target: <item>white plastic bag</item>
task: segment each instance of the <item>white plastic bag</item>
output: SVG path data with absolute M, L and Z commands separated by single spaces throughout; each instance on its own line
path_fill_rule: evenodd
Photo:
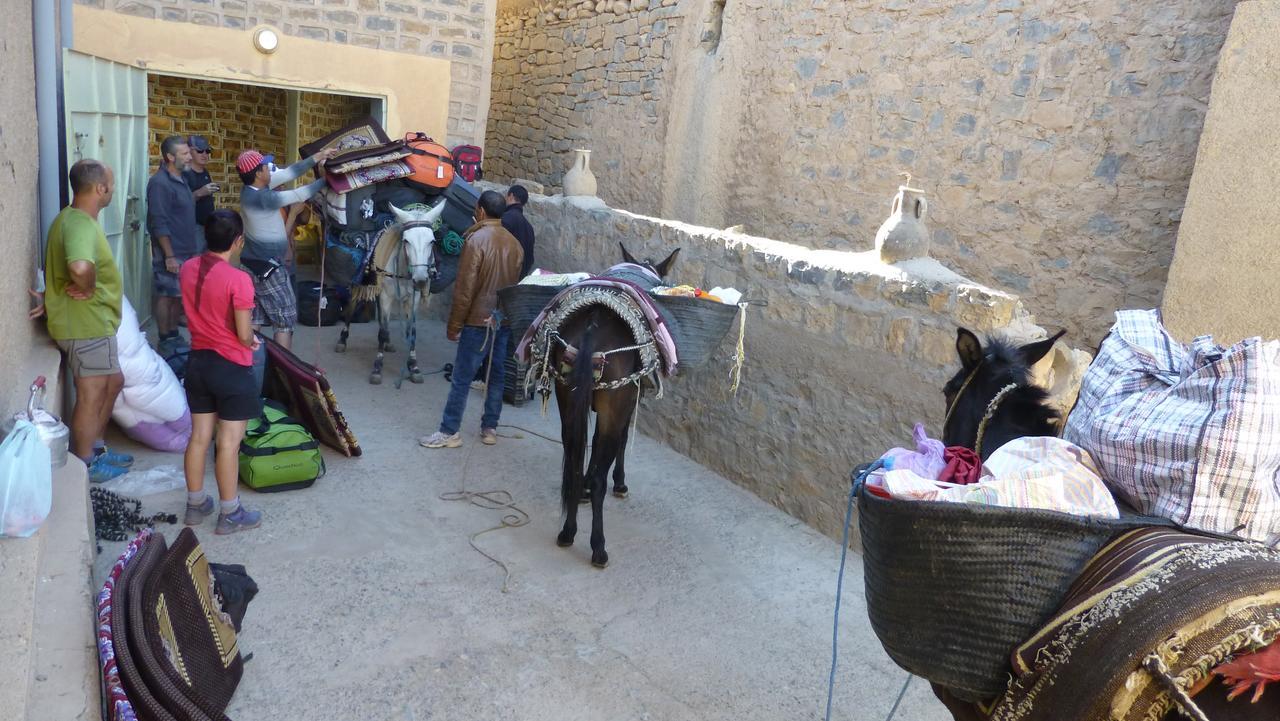
M 41 440 L 35 426 L 24 420 L 18 420 L 13 430 L 0 445 L 0 537 L 27 537 L 33 534 L 49 515 L 52 501 L 51 458 L 49 449 Z
M 144 470 L 133 470 L 101 484 L 102 488 L 120 495 L 133 497 L 150 495 L 186 488 L 185 476 L 181 468 L 173 465 L 163 465 Z

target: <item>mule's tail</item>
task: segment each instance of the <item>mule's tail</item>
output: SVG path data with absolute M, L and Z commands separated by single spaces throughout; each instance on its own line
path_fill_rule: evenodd
M 577 355 L 566 382 L 570 389 L 569 418 L 564 425 L 566 432 L 562 438 L 564 445 L 564 461 L 562 485 L 562 508 L 567 515 L 575 513 L 583 492 L 591 405 L 595 382 L 592 356 L 596 324 L 594 316 L 587 326 L 578 344 Z

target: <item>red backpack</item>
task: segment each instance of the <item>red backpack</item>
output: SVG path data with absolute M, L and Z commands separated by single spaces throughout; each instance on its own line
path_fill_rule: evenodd
M 469 182 L 474 182 L 483 178 L 482 164 L 483 152 L 479 146 L 471 145 L 459 145 L 452 149 L 453 161 L 456 172 Z

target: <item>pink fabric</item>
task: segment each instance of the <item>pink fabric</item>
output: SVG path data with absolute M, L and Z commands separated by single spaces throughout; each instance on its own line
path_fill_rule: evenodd
M 165 422 L 157 422 L 141 421 L 132 426 L 122 428 L 128 437 L 149 447 L 157 450 L 175 453 L 183 452 L 189 443 L 192 429 L 191 415 L 188 408 L 177 420 Z
M 595 277 L 568 287 L 557 294 L 532 323 L 516 347 L 516 357 L 523 362 L 529 362 L 529 349 L 537 331 L 551 311 L 574 289 L 585 286 L 608 288 L 624 292 L 640 307 L 650 328 L 654 335 L 664 366 L 664 375 L 671 376 L 677 374 L 678 360 L 676 344 L 660 314 L 655 301 L 651 295 L 634 284 L 624 280 L 601 277 Z
M 1223 677 L 1223 682 L 1231 685 L 1231 690 L 1228 696 L 1228 701 L 1253 689 L 1250 702 L 1255 703 L 1260 699 L 1268 683 L 1273 682 L 1280 682 L 1280 642 L 1274 642 L 1262 650 L 1237 656 L 1232 661 L 1214 668 L 1213 673 Z
M 909 470 L 926 479 L 937 480 L 945 467 L 944 452 L 945 448 L 942 442 L 928 437 L 923 423 L 916 423 L 913 430 L 913 441 L 916 447 L 915 452 L 904 448 L 894 448 L 884 454 L 881 458 L 885 463 L 885 470 Z
M 983 467 L 980 459 L 972 449 L 959 446 L 954 446 L 945 448 L 943 456 L 946 465 L 938 477 L 939 481 L 964 485 L 976 483 L 981 480 Z
M 325 178 L 329 186 L 336 192 L 342 194 L 370 185 L 406 177 L 413 174 L 413 170 L 403 159 L 379 165 L 360 169 L 346 173 L 326 173 Z

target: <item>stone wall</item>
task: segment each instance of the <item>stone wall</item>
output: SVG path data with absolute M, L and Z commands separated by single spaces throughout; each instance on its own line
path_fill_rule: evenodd
M 48 375 L 57 383 L 58 357 L 40 321 L 30 321 L 26 314 L 32 303 L 27 293 L 35 279 L 40 235 L 37 192 L 38 160 L 31 3 L 13 3 L 0 18 L 0 96 L 6 99 L 0 106 L 0 218 L 5 223 L 0 245 L 8 272 L 0 273 L 0 338 L 0 418 L 7 418 L 25 405 L 30 384 L 37 373 Z M 36 598 L 42 580 L 38 563 L 41 539 L 0 539 L 0 645 L 4 650 L 4 662 L 0 664 L 0 706 L 9 718 L 24 719 L 35 713 L 30 701 L 38 644 L 47 640 L 33 638 Z M 88 613 L 88 606 L 78 609 L 83 618 Z
M 1235 0 L 995 0 L 818 0 L 802 3 L 755 0 L 560 0 L 536 5 L 525 0 L 503 0 L 499 4 L 487 162 L 492 178 L 526 177 L 557 186 L 572 147 L 590 147 L 603 198 L 614 206 L 715 227 L 744 224 L 748 231 L 812 248 L 868 249 L 903 171 L 930 193 L 935 256 L 968 276 L 1025 297 L 1045 322 L 1066 327 L 1078 346 L 1097 343 L 1118 307 L 1153 307 L 1160 297 L 1190 176 L 1216 61 L 1232 15 Z
M 593 149 L 593 167 L 606 197 L 613 205 L 654 213 L 661 211 L 664 155 L 681 150 L 667 138 L 668 124 L 659 111 L 667 90 L 676 43 L 684 19 L 673 0 L 667 0 L 650 10 L 630 12 L 630 3 L 609 2 L 610 12 L 550 22 L 535 20 L 509 12 L 499 20 L 485 170 L 494 177 L 531 178 L 556 188 L 572 157 L 571 148 L 582 147 Z M 684 220 L 701 221 L 689 215 Z
M 286 91 L 270 87 L 218 82 L 176 76 L 148 75 L 149 126 L 150 136 L 149 160 L 152 173 L 161 163 L 160 144 L 168 135 L 204 135 L 210 142 L 212 153 L 208 169 L 213 180 L 223 187 L 214 200 L 219 207 L 238 207 L 241 184 L 234 165 L 239 152 L 249 147 L 282 157 L 286 148 Z
M 1210 106 L 1162 307 L 1163 319 L 1172 335 L 1186 342 L 1209 333 L 1224 347 L 1254 336 L 1270 339 L 1280 338 L 1280 258 L 1275 251 L 1275 231 L 1280 222 L 1280 211 L 1272 199 L 1280 176 L 1280 94 L 1259 90 L 1280 85 L 1280 44 L 1273 42 L 1280 30 L 1280 2 L 1256 0 L 1239 4 L 1214 82 Z
M 664 399 L 643 401 L 639 418 L 640 430 L 730 478 L 779 507 L 830 535 L 840 533 L 851 468 L 910 441 L 913 424 L 919 420 L 937 435 L 944 411 L 941 388 L 958 366 L 954 347 L 957 324 L 983 333 L 1002 328 L 1021 337 L 1042 336 L 1016 297 L 969 282 L 932 261 L 911 261 L 910 270 L 883 265 L 868 255 L 817 251 L 782 242 L 645 217 L 603 207 L 583 207 L 560 196 L 532 196 L 525 213 L 537 231 L 538 266 L 557 270 L 598 272 L 621 260 L 617 244 L 623 241 L 635 256 L 660 259 L 677 247 L 682 251 L 668 280 L 704 287 L 733 286 L 768 305 L 748 309 L 745 338 L 746 364 L 738 394 L 730 394 L 728 381 L 737 328 L 724 340 L 711 363 L 667 382 Z M 447 313 L 448 301 L 433 304 L 434 313 Z
M 443 58 L 452 63 L 448 128 L 450 144 L 483 141 L 487 111 L 492 52 L 492 20 L 495 0 L 323 0 L 185 0 L 75 0 L 79 3 L 134 16 L 236 29 L 248 29 L 262 23 L 279 28 L 284 34 L 322 41 Z
M 0 19 L 0 95 L 7 100 L 0 105 L 0 214 L 5 232 L 0 237 L 0 245 L 8 272 L 0 274 L 0 306 L 6 309 L 0 318 L 0 400 L 0 418 L 7 418 L 27 401 L 29 386 L 34 377 L 32 361 L 48 359 L 37 355 L 34 348 L 52 346 L 41 322 L 28 320 L 25 311 L 32 306 L 26 290 L 34 286 L 40 242 L 37 189 L 38 164 L 31 3 L 15 3 Z M 20 679 L 19 689 L 25 688 L 25 679 Z M 0 678 L 10 680 L 3 673 Z

